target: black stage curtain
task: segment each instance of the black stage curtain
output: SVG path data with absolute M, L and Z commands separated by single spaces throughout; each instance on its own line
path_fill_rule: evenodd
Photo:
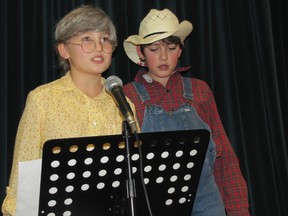
M 98 5 L 106 11 L 115 23 L 118 31 L 118 46 L 111 68 L 103 75 L 106 77 L 113 74 L 118 75 L 125 83 L 132 80 L 139 68 L 129 61 L 123 50 L 122 42 L 129 35 L 138 33 L 138 27 L 141 20 L 151 8 L 163 9 L 168 8 L 177 14 L 180 21 L 186 19 L 192 22 L 194 26 L 193 34 L 187 39 L 184 52 L 180 61 L 181 66 L 192 65 L 192 70 L 184 75 L 199 78 L 207 82 L 213 90 L 222 120 L 239 160 L 243 174 L 248 184 L 251 215 L 264 216 L 288 216 L 288 161 L 287 157 L 288 129 L 288 87 L 287 83 L 288 37 L 287 31 L 288 27 L 288 4 L 286 0 L 239 1 L 219 0 L 214 1 L 204 0 L 94 0 L 17 0 L 13 1 L 1 0 L 0 11 L 0 63 L 1 67 L 0 78 L 0 161 L 1 165 L 0 182 L 0 202 L 5 196 L 5 187 L 8 183 L 17 126 L 24 107 L 26 97 L 29 91 L 40 85 L 56 79 L 60 76 L 54 51 L 53 38 L 54 27 L 59 19 L 70 10 L 81 4 L 91 4 Z

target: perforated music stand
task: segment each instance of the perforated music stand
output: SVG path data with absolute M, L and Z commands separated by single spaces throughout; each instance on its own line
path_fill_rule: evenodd
M 126 173 L 125 138 L 121 135 L 106 136 L 60 139 L 50 140 L 45 143 L 43 149 L 39 209 L 39 216 L 54 216 L 58 215 L 69 216 L 123 216 L 127 216 Z M 167 215 L 173 215 L 190 216 L 209 140 L 210 133 L 206 130 L 189 130 L 187 131 L 179 131 L 144 133 L 138 134 L 140 140 L 143 158 L 144 180 L 152 211 L 154 216 Z M 134 136 L 130 136 L 130 147 L 132 169 L 136 185 L 136 216 L 149 216 L 140 177 L 139 166 L 139 150 Z

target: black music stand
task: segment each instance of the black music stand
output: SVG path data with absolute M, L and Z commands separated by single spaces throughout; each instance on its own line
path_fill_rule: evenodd
M 125 142 L 123 135 L 74 138 L 49 140 L 44 145 L 43 149 L 41 179 L 39 206 L 39 216 L 61 215 L 66 216 L 93 216 L 128 216 L 127 211 L 126 179 Z M 179 131 L 144 133 L 137 134 L 140 140 L 143 159 L 144 179 L 152 211 L 154 216 L 167 215 L 173 215 L 190 216 L 202 168 L 210 137 L 209 130 L 189 130 L 187 131 Z M 133 174 L 136 184 L 136 216 L 149 216 L 139 172 L 139 150 L 134 136 L 130 136 L 130 144 L 131 162 Z

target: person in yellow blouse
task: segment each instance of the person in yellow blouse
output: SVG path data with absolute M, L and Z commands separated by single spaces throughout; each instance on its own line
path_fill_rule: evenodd
M 22 161 L 26 161 L 38 159 L 42 158 L 42 149 L 44 142 L 50 139 L 105 135 L 121 134 L 123 129 L 123 119 L 121 114 L 113 99 L 105 90 L 104 86 L 105 80 L 102 75 L 110 66 L 112 58 L 112 54 L 115 49 L 117 42 L 116 30 L 114 24 L 102 9 L 87 5 L 83 5 L 70 12 L 61 19 L 57 25 L 55 31 L 56 51 L 59 57 L 59 63 L 63 68 L 66 73 L 63 77 L 51 82 L 40 86 L 30 92 L 27 97 L 25 108 L 20 121 L 16 137 L 12 167 L 7 194 L 2 205 L 2 212 L 4 216 L 14 216 L 16 212 L 17 184 L 18 180 L 18 163 Z M 135 107 L 127 97 L 127 100 L 135 115 Z

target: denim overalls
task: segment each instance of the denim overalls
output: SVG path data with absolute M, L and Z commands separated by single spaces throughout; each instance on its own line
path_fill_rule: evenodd
M 198 115 L 195 108 L 194 108 L 189 104 L 189 100 L 193 100 L 191 79 L 183 77 L 182 78 L 184 89 L 183 97 L 187 99 L 187 103 L 182 105 L 176 110 L 171 113 L 166 112 L 160 105 L 150 104 L 150 97 L 143 84 L 132 82 L 136 89 L 138 94 L 146 107 L 145 110 L 143 122 L 141 129 L 142 132 L 156 132 L 160 131 L 183 130 L 202 129 L 206 129 L 210 131 L 209 127 Z M 197 192 L 194 203 L 192 215 L 195 216 L 222 216 L 226 215 L 224 206 L 218 187 L 215 182 L 214 176 L 212 172 L 214 163 L 216 158 L 216 148 L 211 136 L 203 167 Z

